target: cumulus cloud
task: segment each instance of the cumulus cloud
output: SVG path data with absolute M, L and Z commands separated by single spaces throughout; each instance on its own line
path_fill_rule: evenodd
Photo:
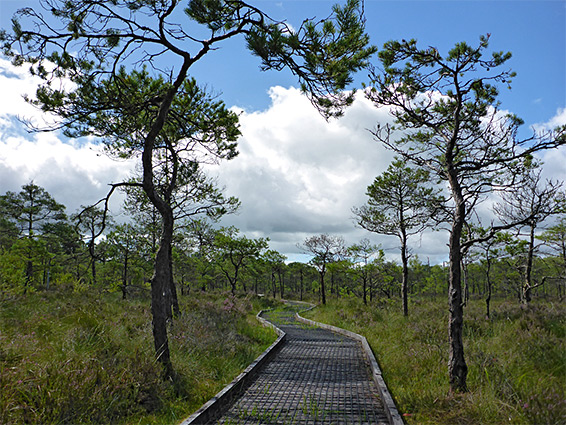
M 108 184 L 122 180 L 130 174 L 133 167 L 131 162 L 118 162 L 107 157 L 96 144 L 86 141 L 69 140 L 56 132 L 28 133 L 20 120 L 24 119 L 38 126 L 44 126 L 55 121 L 53 116 L 48 116 L 23 100 L 22 94 L 33 96 L 40 79 L 30 76 L 25 69 L 12 66 L 9 61 L 0 58 L 0 84 L 3 94 L 3 102 L 0 102 L 0 192 L 19 191 L 23 185 L 31 181 L 44 188 L 59 202 L 67 206 L 68 213 L 75 212 L 80 206 L 93 204 L 106 195 L 109 189 Z M 119 199 L 112 204 L 113 209 L 119 210 Z
M 228 194 L 239 197 L 243 206 L 238 214 L 225 217 L 221 224 L 236 226 L 249 237 L 270 237 L 270 247 L 288 256 L 289 260 L 305 259 L 296 246 L 309 236 L 324 233 L 343 236 L 349 245 L 367 237 L 374 243 L 382 245 L 389 259 L 399 259 L 398 240 L 394 237 L 372 234 L 355 226 L 351 211 L 352 207 L 363 205 L 367 199 L 365 191 L 374 178 L 385 171 L 394 155 L 376 141 L 368 130 L 391 122 L 392 118 L 386 109 L 377 108 L 360 94 L 342 118 L 326 122 L 298 89 L 277 86 L 270 89 L 271 105 L 263 111 L 248 111 L 233 107 L 240 115 L 242 136 L 239 141 L 239 157 L 215 166 L 207 165 L 209 173 L 216 175 Z M 81 205 L 94 203 L 107 194 L 109 183 L 121 181 L 133 171 L 134 162 L 118 162 L 105 156 L 97 145 L 88 141 L 67 140 L 57 133 L 26 133 L 16 116 L 25 117 L 40 122 L 45 119 L 41 113 L 23 101 L 21 93 L 33 94 L 38 82 L 21 70 L 0 59 L 0 83 L 5 99 L 0 105 L 0 192 L 16 191 L 31 180 L 48 190 L 58 201 L 67 205 L 69 212 L 74 212 Z M 413 251 L 423 261 L 434 264 L 446 260 L 447 248 L 447 233 L 430 231 L 410 240 Z M 545 163 L 545 173 L 548 178 L 566 180 L 566 147 L 540 155 Z M 566 110 L 561 109 L 549 122 L 540 124 L 539 128 L 553 128 L 566 122 Z M 113 205 L 113 212 L 119 212 L 119 198 Z
M 555 180 L 566 182 L 566 146 L 561 146 L 560 148 L 546 151 L 541 153 L 540 156 L 544 163 L 543 174 L 545 178 Z M 560 108 L 552 118 L 548 122 L 535 125 L 534 128 L 539 131 L 551 131 L 558 127 L 566 124 L 566 108 Z
M 0 138 L 0 190 L 3 194 L 7 191 L 19 191 L 23 185 L 31 181 L 44 188 L 59 202 L 66 205 L 68 213 L 72 213 L 79 209 L 81 205 L 89 205 L 93 204 L 105 196 L 109 190 L 109 183 L 121 181 L 131 173 L 132 163 L 114 161 L 100 152 L 99 146 L 89 143 L 79 143 L 72 141 L 64 142 L 51 133 L 44 133 L 36 136 L 29 140 L 14 137 Z M 119 195 L 111 205 L 113 211 L 118 213 L 120 206 Z
M 375 235 L 356 227 L 352 218 L 351 208 L 366 203 L 366 187 L 386 169 L 394 155 L 375 141 L 369 130 L 380 124 L 390 123 L 392 119 L 386 109 L 378 109 L 360 94 L 342 118 L 326 122 L 297 88 L 273 87 L 270 91 L 271 105 L 267 110 L 253 112 L 239 111 L 242 135 L 239 144 L 240 155 L 233 160 L 212 169 L 230 194 L 239 197 L 242 202 L 240 213 L 223 219 L 222 224 L 236 226 L 244 233 L 253 237 L 270 237 L 272 247 L 293 259 L 300 252 L 295 244 L 303 242 L 306 237 L 322 233 L 342 235 L 348 244 L 358 243 L 364 236 L 382 245 L 393 259 L 398 257 L 397 240 L 393 237 Z M 415 252 L 434 261 L 445 253 L 445 242 L 437 243 L 440 233 L 432 233 L 419 241 L 415 240 Z
M 559 108 L 554 116 L 548 121 L 544 123 L 538 123 L 533 126 L 535 130 L 542 131 L 546 130 L 547 131 L 551 131 L 558 127 L 566 124 L 566 108 Z
M 29 103 L 24 101 L 24 96 L 34 100 L 36 90 L 38 86 L 42 81 L 39 77 L 31 75 L 28 70 L 30 68 L 25 66 L 17 67 L 13 66 L 10 61 L 0 57 L 0 86 L 2 89 L 3 100 L 0 104 L 0 130 L 3 134 L 7 131 L 21 133 L 24 127 L 21 122 L 17 125 L 13 125 L 18 119 L 23 120 L 36 127 L 43 128 L 47 127 L 56 122 L 56 117 L 50 114 L 45 113 Z M 71 82 L 60 81 L 59 83 L 52 82 L 53 85 L 58 84 L 69 87 Z

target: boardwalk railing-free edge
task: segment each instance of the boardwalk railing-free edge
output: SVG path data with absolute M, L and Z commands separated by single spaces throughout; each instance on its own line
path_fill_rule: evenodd
M 249 383 L 257 371 L 276 353 L 283 343 L 286 337 L 286 333 L 260 316 L 265 311 L 261 311 L 255 316 L 263 325 L 274 329 L 278 336 L 275 342 L 269 347 L 259 356 L 239 375 L 231 382 L 193 414 L 181 422 L 181 425 L 203 425 L 216 418 L 224 411 Z
M 255 374 L 281 347 L 285 340 L 286 333 L 260 316 L 265 311 L 260 311 L 255 317 L 265 326 L 272 327 L 276 332 L 278 336 L 277 340 L 269 347 L 237 377 L 193 414 L 181 422 L 179 425 L 203 425 L 216 418 L 224 411 L 250 382 Z M 382 376 L 381 370 L 370 346 L 365 337 L 350 331 L 330 325 L 313 321 L 302 317 L 296 312 L 296 319 L 303 323 L 332 331 L 360 341 L 369 362 L 373 379 L 376 384 L 387 416 L 391 425 L 405 425 L 399 413 L 392 397 Z M 312 306 L 309 310 L 316 306 Z
M 297 312 L 296 314 L 296 319 L 303 323 L 311 326 L 315 326 L 335 332 L 359 341 L 362 346 L 370 365 L 373 380 L 376 384 L 387 416 L 391 425 L 405 425 L 400 415 L 393 399 L 383 378 L 381 370 L 374 354 L 365 337 L 356 333 L 337 327 L 301 317 Z

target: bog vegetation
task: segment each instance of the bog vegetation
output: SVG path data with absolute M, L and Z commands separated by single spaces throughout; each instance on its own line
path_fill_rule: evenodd
M 272 330 L 259 326 L 255 318 L 255 312 L 272 305 L 269 301 L 255 297 L 233 297 L 229 294 L 202 294 L 197 297 L 182 297 L 179 304 L 183 311 L 170 331 L 171 353 L 177 367 L 175 379 L 163 380 L 162 366 L 155 361 L 151 340 L 151 321 L 148 288 L 141 290 L 125 301 L 120 293 L 91 288 L 79 291 L 59 286 L 48 291 L 44 290 L 2 300 L 0 311 L 0 381 L 2 385 L 0 400 L 0 424 L 49 424 L 53 423 L 88 424 L 159 424 L 179 422 L 198 408 L 227 384 L 272 343 L 276 336 Z
M 234 229 L 217 229 L 199 222 L 177 234 L 173 248 L 173 269 L 181 314 L 173 320 L 169 333 L 176 378 L 165 380 L 152 352 L 149 278 L 152 271 L 152 227 L 141 223 L 112 225 L 105 237 L 92 246 L 87 232 L 77 225 L 77 215 L 66 216 L 65 208 L 32 182 L 19 192 L 2 195 L 4 230 L 0 256 L 1 296 L 0 319 L 0 377 L 3 387 L 0 410 L 2 423 L 157 423 L 179 420 L 193 411 L 229 381 L 274 339 L 274 334 L 257 326 L 252 315 L 282 298 L 321 301 L 321 264 L 285 263 L 285 256 L 267 248 L 267 241 L 244 238 Z M 314 312 L 314 318 L 365 334 L 376 353 L 393 394 L 407 423 L 499 423 L 510 418 L 512 423 L 554 423 L 566 414 L 564 383 L 566 376 L 566 315 L 563 247 L 565 242 L 564 217 L 538 235 L 532 269 L 533 286 L 529 303 L 523 297 L 528 241 L 506 235 L 485 248 L 472 250 L 465 264 L 464 346 L 470 368 L 467 394 L 451 392 L 446 378 L 447 348 L 445 295 L 448 289 L 447 265 L 431 265 L 414 256 L 408 261 L 408 316 L 402 307 L 403 265 L 385 259 L 382 249 L 365 241 L 339 250 L 325 265 L 324 277 L 327 287 L 327 304 Z M 55 210 L 23 214 L 18 220 L 8 213 L 10 200 L 35 193 L 34 205 L 48 205 Z M 334 247 L 341 238 L 312 237 L 317 241 L 330 239 Z M 31 206 L 21 202 L 19 212 Z M 30 216 L 35 221 L 30 234 Z
M 434 386 L 427 399 L 392 384 L 406 414 L 424 419 L 425 404 L 433 421 L 448 417 L 476 391 L 487 395 L 470 404 L 499 400 L 492 409 L 513 420 L 550 422 L 563 411 L 564 390 L 553 392 L 564 373 L 564 363 L 552 358 L 565 326 L 553 312 L 562 310 L 566 289 L 566 199 L 562 182 L 544 179 L 538 153 L 566 145 L 566 126 L 522 136 L 522 119 L 499 108 L 499 87 L 510 87 L 515 73 L 505 67 L 511 52 L 488 52 L 490 35 L 480 36 L 479 44 L 457 43 L 446 54 L 415 40 L 388 41 L 378 53 L 379 66 L 370 66 L 370 58 L 379 49 L 369 44 L 362 2 L 353 0 L 334 8 L 326 20 L 306 19 L 298 29 L 274 20 L 243 1 L 176 0 L 102 1 L 42 0 L 46 14 L 35 8 L 23 8 L 14 16 L 12 32 L 0 31 L 3 53 L 43 80 L 32 103 L 59 118 L 52 128 L 70 137 L 93 136 L 111 156 L 139 159 L 138 174 L 123 182 L 112 182 L 107 197 L 70 215 L 66 208 L 33 181 L 0 196 L 0 285 L 5 343 L 0 354 L 2 381 L 10 391 L 1 392 L 7 420 L 36 421 L 42 418 L 56 422 L 123 420 L 119 416 L 168 411 L 165 392 L 193 403 L 191 393 L 203 380 L 189 380 L 199 367 L 190 365 L 199 344 L 205 340 L 191 314 L 210 315 L 211 306 L 198 304 L 203 295 L 228 291 L 232 295 L 266 294 L 272 297 L 314 297 L 322 302 L 359 297 L 369 321 L 368 334 L 379 331 L 382 317 L 393 328 L 402 322 L 407 343 L 413 328 L 438 365 L 448 365 L 448 382 L 427 381 Z M 238 209 L 239 200 L 227 196 L 203 170 L 202 164 L 232 159 L 237 155 L 238 117 L 190 76 L 190 68 L 229 38 L 243 36 L 251 52 L 260 58 L 262 70 L 290 70 L 315 107 L 327 117 L 338 117 L 354 100 L 353 91 L 345 91 L 357 70 L 370 70 L 364 94 L 377 108 L 387 107 L 395 126 L 377 124 L 372 136 L 398 156 L 387 171 L 368 188 L 368 205 L 353 207 L 359 225 L 372 232 L 398 237 L 401 249 L 401 265 L 386 259 L 382 250 L 365 239 L 347 248 L 340 235 L 316 234 L 296 243 L 313 256 L 308 264 L 290 263 L 263 238 L 249 238 L 234 228 L 219 227 L 217 219 Z M 412 253 L 412 237 L 426 228 L 449 229 L 447 263 L 430 265 Z M 509 356 L 490 340 L 502 332 L 505 316 L 527 356 Z M 107 207 L 111 195 L 124 190 L 129 219 L 112 220 Z M 155 363 L 134 360 L 144 352 L 139 341 L 150 323 Z M 210 325 L 220 333 L 249 334 L 235 318 Z M 535 355 L 548 374 L 528 368 L 515 377 L 516 367 L 501 361 L 508 356 L 511 363 L 524 364 Z M 448 306 L 432 315 L 423 299 L 447 296 Z M 401 296 L 403 320 L 380 306 Z M 447 341 L 437 338 L 436 318 L 448 317 Z M 136 367 L 113 367 L 110 354 L 120 352 Z M 110 369 L 129 383 L 108 390 Z M 139 309 L 129 325 L 112 327 L 110 322 Z M 90 392 L 99 398 L 97 412 L 82 395 Z M 420 353 L 417 373 L 433 372 Z M 526 383 L 540 389 L 549 404 L 524 388 Z M 407 359 L 416 347 L 406 346 L 394 356 Z M 465 344 L 479 346 L 465 360 Z M 151 301 L 143 304 L 135 298 L 148 291 Z M 357 317 L 348 307 L 341 315 Z M 185 351 L 173 345 L 190 344 Z M 238 305 L 235 297 L 225 307 Z M 495 206 L 490 216 L 487 201 Z
M 489 320 L 485 315 L 485 303 L 475 295 L 465 308 L 464 347 L 469 364 L 468 393 L 452 392 L 445 377 L 448 358 L 446 347 L 448 342 L 446 327 L 447 316 L 444 297 L 412 297 L 412 313 L 407 317 L 402 314 L 400 299 L 378 299 L 368 308 L 357 298 L 334 299 L 328 304 L 308 313 L 308 317 L 365 335 L 375 353 L 389 388 L 406 423 L 418 425 L 485 424 L 561 424 L 566 416 L 566 392 L 564 386 L 566 378 L 566 303 L 551 298 L 539 299 L 527 307 L 512 299 L 499 297 L 493 304 L 493 314 Z

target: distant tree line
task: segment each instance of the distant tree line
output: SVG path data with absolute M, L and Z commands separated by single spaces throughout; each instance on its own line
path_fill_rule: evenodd
M 347 247 L 340 236 L 313 235 L 299 245 L 313 257 L 308 263 L 288 262 L 284 255 L 269 247 L 269 239 L 245 237 L 234 227 L 219 227 L 204 219 L 196 219 L 186 223 L 176 231 L 172 250 L 174 285 L 183 296 L 195 291 L 222 291 L 254 293 L 275 298 L 291 298 L 323 301 L 327 297 L 360 297 L 364 302 L 403 297 L 405 284 L 408 297 L 420 295 L 433 296 L 445 294 L 448 289 L 448 268 L 446 264 L 431 264 L 414 254 L 407 260 L 407 269 L 396 261 L 387 260 L 383 250 L 366 239 Z M 150 210 L 136 213 L 136 218 L 120 223 L 111 218 L 103 234 L 93 239 L 101 222 L 102 210 L 90 208 L 68 215 L 65 206 L 58 202 L 43 188 L 31 182 L 24 185 L 19 192 L 10 192 L 0 195 L 0 293 L 3 298 L 32 291 L 51 290 L 68 290 L 79 291 L 89 288 L 105 291 L 122 291 L 123 298 L 148 291 L 155 257 L 159 228 Z M 535 236 L 532 247 L 530 238 L 517 237 L 516 233 L 504 232 L 469 251 L 463 263 L 465 278 L 464 303 L 471 297 L 486 299 L 486 315 L 490 315 L 489 304 L 491 297 L 515 298 L 519 302 L 525 302 L 525 282 L 529 282 L 529 300 L 536 296 L 566 300 L 566 213 L 558 213 L 555 221 Z

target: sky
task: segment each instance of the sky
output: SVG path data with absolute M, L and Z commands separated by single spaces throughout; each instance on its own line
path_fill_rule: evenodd
M 398 259 L 398 242 L 395 237 L 372 234 L 354 225 L 351 208 L 366 203 L 366 187 L 390 165 L 393 155 L 374 140 L 368 130 L 391 120 L 387 110 L 377 109 L 360 95 L 340 120 L 325 121 L 300 92 L 295 77 L 288 72 L 261 72 L 259 59 L 247 52 L 242 38 L 225 42 L 190 69 L 193 77 L 220 95 L 227 105 L 240 114 L 241 133 L 238 157 L 211 170 L 227 193 L 241 199 L 242 206 L 238 214 L 225 217 L 220 224 L 237 226 L 247 237 L 269 237 L 271 247 L 286 255 L 289 261 L 306 259 L 297 246 L 310 236 L 323 233 L 343 236 L 348 244 L 358 243 L 364 237 L 382 246 L 390 259 Z M 516 114 L 525 121 L 523 134 L 529 135 L 532 128 L 549 128 L 566 123 L 566 0 L 508 0 L 444 1 L 366 0 L 364 6 L 371 43 L 379 47 L 388 40 L 416 38 L 421 46 L 434 46 L 443 54 L 460 40 L 476 45 L 480 35 L 490 34 L 490 51 L 511 51 L 513 56 L 507 65 L 517 73 L 511 90 L 503 89 L 500 98 L 502 108 Z M 16 191 L 31 180 L 46 189 L 72 213 L 82 205 L 92 204 L 104 196 L 110 183 L 126 178 L 135 165 L 132 161 L 117 162 L 104 155 L 93 140 L 70 140 L 57 133 L 28 133 L 18 117 L 41 122 L 45 117 L 21 99 L 23 94 L 33 94 L 38 82 L 22 68 L 15 68 L 0 55 L 0 192 Z M 305 18 L 323 18 L 329 15 L 334 1 L 286 0 L 279 1 L 259 0 L 252 3 L 277 20 L 285 20 L 296 29 Z M 409 240 L 413 250 L 423 262 L 440 263 L 447 259 L 447 233 L 440 231 L 430 231 Z M 543 154 L 545 177 L 566 181 L 566 148 Z M 0 0 L 0 28 L 9 29 L 12 12 L 23 6 L 39 7 L 37 0 Z M 367 74 L 356 75 L 355 87 L 367 81 Z M 120 199 L 111 204 L 114 214 L 120 214 Z

